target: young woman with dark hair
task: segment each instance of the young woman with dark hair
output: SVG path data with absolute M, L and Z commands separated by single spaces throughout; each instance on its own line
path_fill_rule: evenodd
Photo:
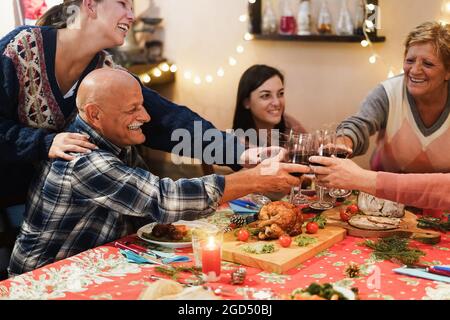
M 265 65 L 254 65 L 245 71 L 241 77 L 238 88 L 236 106 L 233 123 L 233 130 L 241 129 L 245 131 L 251 129 L 255 129 L 257 133 L 261 133 L 261 130 L 267 130 L 268 135 L 267 144 L 269 146 L 273 131 L 280 133 L 288 133 L 292 130 L 301 133 L 306 132 L 300 123 L 290 116 L 285 113 L 284 80 L 283 74 L 278 70 L 272 67 Z M 265 141 L 257 141 L 262 145 Z

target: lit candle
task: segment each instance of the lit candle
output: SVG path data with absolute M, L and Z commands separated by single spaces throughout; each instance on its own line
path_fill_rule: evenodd
M 202 249 L 202 271 L 206 276 L 208 281 L 215 281 L 219 278 L 221 271 L 221 250 L 220 246 L 216 241 L 214 237 L 209 237 L 207 242 Z

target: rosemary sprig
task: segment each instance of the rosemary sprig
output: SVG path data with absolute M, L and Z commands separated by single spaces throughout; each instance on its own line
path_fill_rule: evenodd
M 201 276 L 201 268 L 193 266 L 194 267 L 185 267 L 181 266 L 179 267 L 167 266 L 169 267 L 156 266 L 155 269 L 156 272 L 169 276 L 174 280 L 178 279 L 179 275 L 179 273 L 184 272 L 189 272 L 193 274 L 198 277 Z
M 426 217 L 422 217 L 417 220 L 418 222 L 417 227 L 425 229 L 431 229 L 440 231 L 445 232 L 450 231 L 450 220 L 444 223 L 441 219 L 437 218 Z
M 408 247 L 409 243 L 408 239 L 401 238 L 394 236 L 395 237 L 383 238 L 376 242 L 369 240 L 364 241 L 364 245 L 374 250 L 373 254 L 374 254 L 377 259 L 392 260 L 392 259 L 400 261 L 406 265 L 411 265 L 416 263 L 419 261 L 420 257 L 425 255 L 425 253 L 418 249 Z

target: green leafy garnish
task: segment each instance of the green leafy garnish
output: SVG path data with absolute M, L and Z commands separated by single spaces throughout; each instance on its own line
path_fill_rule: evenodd
M 248 253 L 253 254 L 266 254 L 275 252 L 275 248 L 274 244 L 266 243 L 257 243 L 255 244 L 250 244 L 242 247 L 242 250 Z
M 303 295 L 306 297 L 310 297 L 315 295 L 323 298 L 329 300 L 333 298 L 337 298 L 337 300 L 348 300 L 348 297 L 345 296 L 340 292 L 334 289 L 333 285 L 326 283 L 322 285 L 315 283 L 311 283 L 308 288 L 304 289 L 295 289 L 291 294 L 291 298 L 295 299 L 295 295 Z M 356 297 L 358 293 L 358 288 L 351 288 Z
M 294 243 L 300 247 L 305 247 L 311 244 L 313 244 L 317 242 L 317 240 L 316 238 L 302 235 L 298 235 L 300 236 L 297 236 L 293 239 Z
M 318 225 L 320 229 L 324 229 L 327 223 L 327 218 L 319 214 L 320 215 L 317 215 L 309 221 L 314 222 L 316 222 Z

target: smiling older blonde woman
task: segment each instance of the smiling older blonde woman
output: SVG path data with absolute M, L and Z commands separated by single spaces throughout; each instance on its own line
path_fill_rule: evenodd
M 415 28 L 408 36 L 405 44 L 404 75 L 400 75 L 383 82 L 366 98 L 359 113 L 341 123 L 347 137 L 346 142 L 354 151 L 355 156 L 365 153 L 369 145 L 369 137 L 378 131 L 377 147 L 371 159 L 371 166 L 372 170 L 405 173 L 421 173 L 450 172 L 450 153 L 445 150 L 450 150 L 450 101 L 449 97 L 450 61 L 450 26 L 440 24 L 436 22 L 426 22 Z

